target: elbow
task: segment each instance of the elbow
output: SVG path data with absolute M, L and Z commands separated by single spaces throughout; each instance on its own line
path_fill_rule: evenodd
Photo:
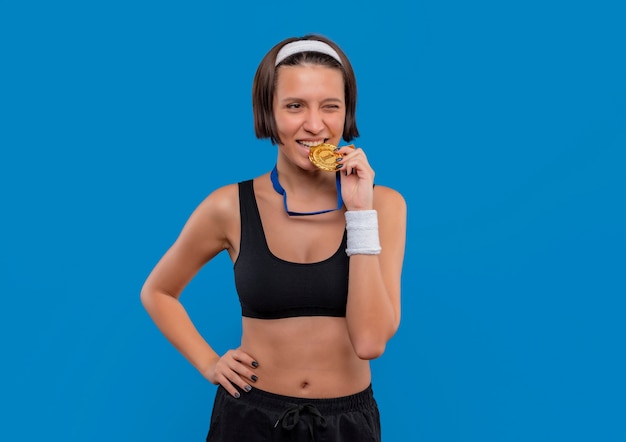
M 148 312 L 150 311 L 149 306 L 150 308 L 150 304 L 149 295 L 147 294 L 143 291 L 141 291 L 140 294 L 140 300 L 141 304 L 146 311 Z
M 391 330 L 375 332 L 371 329 L 359 334 L 356 333 L 351 336 L 352 345 L 355 352 L 358 357 L 363 360 L 371 360 L 379 358 L 385 351 L 387 342 L 395 333 L 397 329 L 397 325 L 394 325 Z
M 144 286 L 140 292 L 140 301 L 146 311 L 151 315 L 163 306 L 165 301 L 166 303 L 168 299 L 177 299 L 177 297 L 170 294 L 164 291 L 155 289 L 155 288 L 148 286 Z
M 353 343 L 353 347 L 357 356 L 363 360 L 371 360 L 379 358 L 385 352 L 386 342 L 381 340 L 376 340 L 372 338 L 358 340 Z
M 153 294 L 149 289 L 148 291 L 145 287 L 141 289 L 140 296 L 140 301 L 145 310 L 150 311 L 151 306 L 152 306 L 154 301 L 153 298 Z
M 350 339 L 355 353 L 361 360 L 371 360 L 379 358 L 385 351 L 388 340 L 395 334 L 396 326 L 394 326 L 387 330 L 381 329 L 376 329 L 370 326 L 364 329 L 352 329 L 350 332 Z

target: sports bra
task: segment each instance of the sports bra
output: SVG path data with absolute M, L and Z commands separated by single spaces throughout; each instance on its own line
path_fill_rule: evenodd
M 347 236 L 345 230 L 341 244 L 332 256 L 322 261 L 313 263 L 296 263 L 283 260 L 273 255 L 267 244 L 254 192 L 252 179 L 238 183 L 241 224 L 240 250 L 234 265 L 235 284 L 241 306 L 242 316 L 263 319 L 274 319 L 303 316 L 318 316 L 345 317 L 348 287 L 349 258 L 345 252 Z

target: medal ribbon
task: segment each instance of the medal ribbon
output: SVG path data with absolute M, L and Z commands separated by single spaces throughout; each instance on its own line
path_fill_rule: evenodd
M 337 204 L 337 208 L 320 211 L 312 212 L 295 212 L 289 211 L 287 204 L 287 197 L 285 189 L 281 185 L 278 179 L 278 174 L 277 169 L 275 165 L 271 172 L 270 176 L 274 190 L 279 194 L 283 196 L 284 207 L 286 211 L 289 216 L 304 216 L 315 215 L 329 212 L 342 209 L 343 204 L 343 200 L 341 194 L 341 183 L 340 179 L 339 172 L 336 173 Z

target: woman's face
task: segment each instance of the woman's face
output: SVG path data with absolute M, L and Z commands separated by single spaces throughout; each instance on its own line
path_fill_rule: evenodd
M 309 148 L 325 142 L 337 146 L 342 137 L 346 112 L 343 75 L 340 70 L 318 65 L 300 65 L 279 67 L 273 105 L 273 110 L 282 150 L 296 163 L 302 158 L 301 165 L 315 168 L 308 159 Z

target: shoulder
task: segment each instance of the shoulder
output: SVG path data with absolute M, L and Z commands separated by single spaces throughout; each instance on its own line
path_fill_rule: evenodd
M 239 221 L 240 208 L 239 203 L 239 187 L 241 183 L 249 181 L 254 182 L 254 195 L 258 198 L 257 192 L 263 189 L 262 183 L 265 181 L 269 182 L 269 179 L 265 180 L 259 180 L 270 173 L 248 180 L 242 180 L 241 182 L 228 184 L 218 188 L 211 192 L 200 204 L 196 210 L 204 215 L 210 216 L 213 221 L 225 221 L 223 222 Z
M 197 214 L 204 218 L 207 218 L 215 222 L 229 222 L 233 220 L 233 217 L 238 218 L 239 214 L 239 192 L 237 183 L 233 183 L 218 188 L 211 192 L 199 205 L 196 210 Z
M 237 235 L 237 229 L 239 225 L 239 208 L 238 183 L 226 185 L 213 190 L 195 209 L 189 218 L 182 231 L 177 242 L 179 249 L 191 254 L 195 253 L 203 257 L 211 257 L 220 251 L 231 247 Z
M 376 185 L 374 189 L 374 208 L 380 212 L 395 211 L 406 211 L 406 201 L 403 195 L 398 191 L 389 187 L 381 185 Z

